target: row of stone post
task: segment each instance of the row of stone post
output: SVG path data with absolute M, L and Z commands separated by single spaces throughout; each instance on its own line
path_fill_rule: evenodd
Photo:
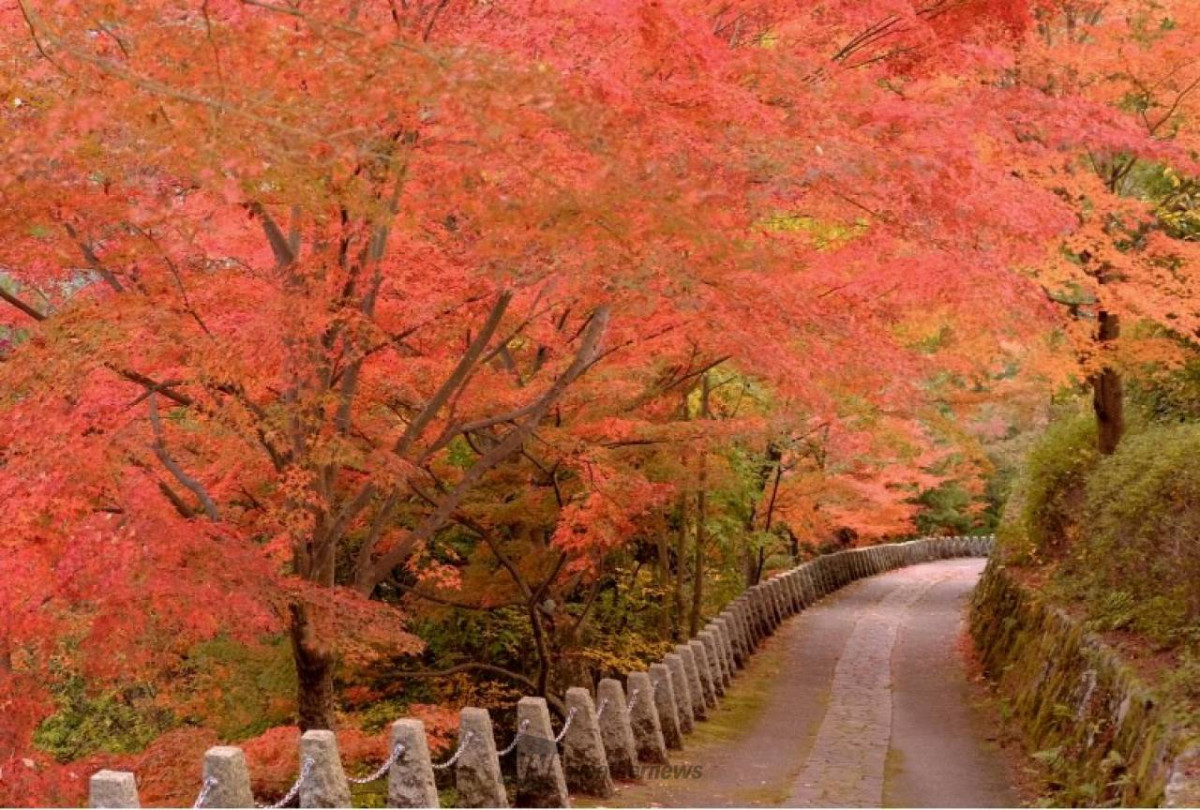
M 389 757 L 374 778 L 386 776 L 388 807 L 439 807 L 435 770 L 453 768 L 458 807 L 509 807 L 509 797 L 502 777 L 501 756 L 515 756 L 515 804 L 519 807 L 567 807 L 570 792 L 607 800 L 614 794 L 614 780 L 633 780 L 639 777 L 639 765 L 667 765 L 669 750 L 681 750 L 688 735 L 718 707 L 738 670 L 744 668 L 759 645 L 786 619 L 851 581 L 907 565 L 950 557 L 985 556 L 991 552 L 992 537 L 931 538 L 845 551 L 819 557 L 761 582 L 734 599 L 693 638 L 644 671 L 628 672 L 624 683 L 609 677 L 598 682 L 595 699 L 587 688 L 570 688 L 565 695 L 566 716 L 556 734 L 545 698 L 523 697 L 517 705 L 517 737 L 503 752 L 497 748 L 488 710 L 468 707 L 461 710 L 458 743 L 453 755 L 442 764 L 432 762 L 422 721 L 402 718 L 391 725 Z M 350 781 L 343 769 L 335 735 L 330 731 L 305 731 L 300 740 L 300 776 L 282 803 L 306 808 L 351 806 Z M 249 772 L 242 750 L 220 745 L 206 752 L 197 807 L 255 807 Z M 134 774 L 105 770 L 91 776 L 90 807 L 140 807 Z

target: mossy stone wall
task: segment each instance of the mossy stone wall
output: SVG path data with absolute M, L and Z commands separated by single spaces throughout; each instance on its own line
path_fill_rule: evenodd
M 996 558 L 991 559 L 973 598 L 970 627 L 986 673 L 995 680 L 1032 753 L 1048 767 L 1055 793 L 1049 798 L 1056 804 L 1079 806 L 1200 806 L 1200 744 L 1186 726 L 1181 711 L 1163 702 L 1114 651 L 1062 612 L 1016 582 Z

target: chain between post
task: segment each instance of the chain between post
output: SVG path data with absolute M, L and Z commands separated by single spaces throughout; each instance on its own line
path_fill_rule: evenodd
M 204 781 L 202 788 L 197 798 L 192 806 L 194 808 L 200 808 L 204 807 L 207 798 L 212 789 L 218 785 L 218 780 L 214 777 L 207 777 Z
M 347 778 L 350 783 L 357 784 L 367 784 L 375 781 L 383 777 L 398 759 L 405 749 L 403 745 L 398 743 L 392 751 L 390 755 L 384 763 L 373 773 L 365 777 L 357 778 L 348 776 Z
M 555 743 L 559 743 L 565 736 L 577 712 L 577 708 L 573 707 L 569 710 L 562 729 L 554 739 Z
M 433 764 L 432 767 L 436 770 L 444 770 L 454 765 L 459 759 L 473 738 L 474 734 L 472 731 L 467 731 L 464 736 L 458 748 L 451 758 L 445 762 L 440 764 Z
M 529 725 L 530 721 L 525 718 L 521 723 L 511 743 L 505 748 L 498 752 L 498 756 L 502 757 L 512 752 L 516 747 Z
M 300 790 L 303 783 L 310 773 L 315 764 L 314 760 L 310 758 L 306 758 L 303 762 L 300 773 L 296 781 L 284 796 L 277 802 L 271 805 L 259 805 L 260 807 L 281 808 L 288 806 L 296 797 Z

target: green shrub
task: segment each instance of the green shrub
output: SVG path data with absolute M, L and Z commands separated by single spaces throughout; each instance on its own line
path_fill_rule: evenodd
M 968 534 L 976 527 L 977 519 L 972 512 L 973 498 L 957 481 L 946 482 L 935 488 L 925 490 L 914 501 L 922 507 L 916 518 L 918 535 L 947 534 Z
M 1088 481 L 1086 493 L 1086 541 L 1076 547 L 1062 573 L 1064 583 L 1073 587 L 1074 594 L 1087 600 L 1090 614 L 1100 629 L 1131 629 L 1168 648 L 1200 640 L 1200 463 L 1200 424 L 1157 426 L 1125 438 L 1116 453 L 1100 462 Z
M 997 530 L 997 537 L 1005 561 L 1016 563 L 1036 562 L 1050 558 L 1061 557 L 1079 536 L 1080 521 L 1085 505 L 1087 476 L 1099 461 L 1094 418 L 1081 414 L 1054 422 L 1031 451 L 1023 473 L 1015 484 L 1006 508 L 1004 518 Z
M 147 687 L 133 687 L 96 693 L 90 693 L 82 676 L 74 675 L 55 688 L 57 711 L 41 722 L 33 736 L 34 745 L 62 763 L 99 752 L 116 754 L 140 751 L 156 738 L 176 724 L 176 719 L 169 710 L 156 705 L 153 691 Z

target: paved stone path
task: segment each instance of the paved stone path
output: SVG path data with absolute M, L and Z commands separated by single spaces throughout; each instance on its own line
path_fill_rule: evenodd
M 983 560 L 957 559 L 914 566 L 856 582 L 784 624 L 740 676 L 718 711 L 687 740 L 687 751 L 672 756 L 673 772 L 621 787 L 612 805 L 713 806 L 1010 806 L 1017 803 L 1001 759 L 987 739 L 990 730 L 970 705 L 968 684 L 955 647 L 963 627 L 967 599 L 983 568 Z

